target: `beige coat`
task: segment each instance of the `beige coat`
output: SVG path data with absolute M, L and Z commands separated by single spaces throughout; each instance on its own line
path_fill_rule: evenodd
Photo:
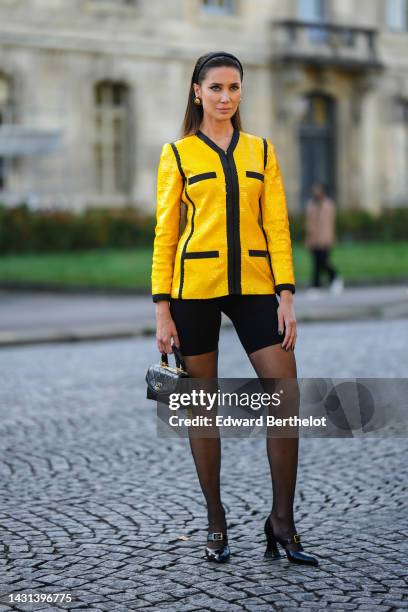
M 330 198 L 326 197 L 319 203 L 312 199 L 309 200 L 306 205 L 305 226 L 305 244 L 307 248 L 313 249 L 322 248 L 320 249 L 330 248 L 335 243 L 335 217 L 336 211 L 334 202 Z

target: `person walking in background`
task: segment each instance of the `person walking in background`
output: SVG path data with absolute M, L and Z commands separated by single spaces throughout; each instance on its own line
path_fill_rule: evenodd
M 331 293 L 338 295 L 343 291 L 344 284 L 336 269 L 330 261 L 330 250 L 333 246 L 335 242 L 335 222 L 336 210 L 335 205 L 332 199 L 328 197 L 325 187 L 322 183 L 315 183 L 312 189 L 312 196 L 308 201 L 306 205 L 305 226 L 305 245 L 311 252 L 313 263 L 312 279 L 313 295 L 316 295 L 316 291 L 321 287 L 321 273 L 327 273 L 329 280 Z

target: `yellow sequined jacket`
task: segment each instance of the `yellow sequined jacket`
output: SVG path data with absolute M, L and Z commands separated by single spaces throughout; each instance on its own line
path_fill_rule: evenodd
M 285 194 L 279 165 L 272 141 L 235 129 L 229 146 L 226 152 L 201 131 L 171 143 L 164 143 L 161 153 L 157 177 L 157 213 L 152 268 L 152 297 L 154 302 L 171 298 L 212 298 L 234 294 L 273 294 L 285 289 L 295 290 L 291 243 Z M 180 214 L 181 202 L 185 203 L 187 212 L 184 230 L 180 232 Z

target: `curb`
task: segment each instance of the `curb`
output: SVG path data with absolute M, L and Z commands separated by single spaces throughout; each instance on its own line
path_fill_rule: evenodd
M 117 326 L 93 326 L 73 328 L 66 330 L 39 330 L 32 332 L 22 331 L 0 331 L 0 348 L 52 343 L 68 343 L 92 341 L 101 341 L 148 336 L 154 336 L 157 332 L 154 324 L 145 323 L 142 325 L 132 324 Z M 318 311 L 297 313 L 297 323 L 315 323 L 371 320 L 375 319 L 386 320 L 408 317 L 408 301 L 395 304 L 380 306 L 373 305 L 360 307 L 353 306 L 336 309 L 332 307 Z M 221 327 L 232 327 L 232 323 L 228 318 L 223 318 Z

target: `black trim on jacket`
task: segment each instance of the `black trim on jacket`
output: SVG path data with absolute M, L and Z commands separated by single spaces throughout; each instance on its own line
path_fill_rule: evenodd
M 187 190 L 186 181 L 186 177 L 182 167 L 179 153 L 175 144 L 171 143 L 172 148 L 177 160 L 178 167 L 181 175 L 183 178 L 184 190 L 186 197 L 191 203 L 193 209 L 191 221 L 191 229 L 189 235 L 184 243 L 181 255 L 180 266 L 180 283 L 178 297 L 180 300 L 182 297 L 182 293 L 184 281 L 184 261 L 186 257 L 186 251 L 188 243 L 193 235 L 194 229 L 194 221 L 196 209 L 195 205 L 188 194 Z
M 262 213 L 261 196 L 259 199 L 259 208 L 261 223 L 261 228 L 264 236 L 267 252 L 267 258 L 272 277 L 275 286 L 276 285 L 272 267 L 271 257 L 269 251 L 268 241 L 266 232 L 263 225 L 263 217 Z M 267 141 L 264 137 L 263 139 L 264 161 L 264 173 L 266 169 L 267 159 Z
M 153 294 L 152 296 L 153 302 L 157 302 L 162 300 L 166 300 L 170 301 L 170 294 Z
M 263 183 L 264 179 L 264 175 L 255 171 L 251 171 L 247 170 L 246 172 L 246 176 L 249 177 L 258 179 L 262 181 Z
M 265 257 L 268 255 L 268 251 L 266 250 L 249 249 L 248 252 L 249 256 L 261 257 Z
M 208 172 L 207 172 L 195 175 L 188 178 L 188 184 L 190 185 L 202 180 L 204 180 L 212 178 L 216 178 L 216 172 L 212 171 Z
M 264 229 L 263 224 L 262 212 L 261 201 L 261 197 L 259 200 L 259 205 L 261 220 L 261 225 L 262 229 L 265 239 L 267 248 L 267 252 L 268 260 L 273 280 L 275 287 L 275 291 L 279 296 L 281 291 L 286 289 L 291 290 L 293 295 L 295 292 L 295 285 L 291 284 L 277 284 L 273 272 L 272 263 L 270 254 L 269 249 L 267 235 Z M 264 170 L 265 172 L 267 161 L 267 140 L 263 137 L 264 153 Z
M 264 171 L 265 171 L 267 163 L 267 141 L 264 137 L 263 139 L 264 153 Z
M 182 168 L 180 157 L 179 153 L 175 144 L 174 143 L 170 143 L 171 146 L 175 156 L 180 174 L 181 175 L 183 179 L 183 180 L 184 185 L 186 181 L 186 177 Z
M 183 246 L 181 255 L 180 270 L 180 283 L 178 297 L 180 299 L 182 298 L 182 294 L 184 282 L 184 262 L 186 258 L 186 252 L 188 244 L 194 232 L 194 222 L 195 218 L 196 208 L 194 203 L 188 194 L 185 187 L 185 194 L 187 198 L 191 204 L 193 209 L 191 220 L 191 229 L 189 234 Z
M 191 259 L 210 258 L 215 258 L 219 257 L 219 252 L 218 250 L 214 250 L 212 251 L 194 251 L 186 252 L 185 255 L 185 259 Z
M 240 131 L 235 128 L 229 145 L 226 152 L 200 130 L 195 134 L 204 142 L 219 154 L 225 177 L 226 187 L 226 208 L 227 230 L 228 268 L 228 286 L 229 294 L 242 294 L 241 281 L 241 256 L 240 233 L 239 181 L 233 153 L 239 139 Z
M 278 295 L 280 295 L 280 292 L 283 290 L 290 290 L 294 295 L 295 291 L 295 285 L 291 284 L 280 284 L 275 286 L 275 290 Z

